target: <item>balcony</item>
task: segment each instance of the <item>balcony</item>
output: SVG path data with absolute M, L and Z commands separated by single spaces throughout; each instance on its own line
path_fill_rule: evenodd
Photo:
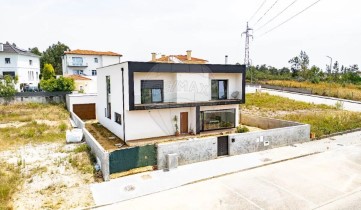
M 145 104 L 135 104 L 134 106 L 134 110 L 144 110 L 159 109 L 178 108 L 187 107 L 206 106 L 226 105 L 236 104 L 240 104 L 244 103 L 244 101 L 240 99 L 226 99 L 224 100 L 216 100 L 204 101 L 184 102 L 178 102 L 180 103 L 174 102 L 155 103 Z
M 88 63 L 80 62 L 68 62 L 68 66 L 71 67 L 88 67 Z

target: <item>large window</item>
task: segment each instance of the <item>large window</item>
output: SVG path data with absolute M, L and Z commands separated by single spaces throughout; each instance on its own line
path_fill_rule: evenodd
M 212 100 L 222 100 L 227 99 L 227 93 L 228 89 L 227 84 L 228 83 L 227 80 L 212 80 L 211 83 L 211 92 Z
M 75 66 L 82 66 L 83 64 L 83 58 L 81 57 L 72 57 L 72 65 Z
M 229 109 L 227 110 L 223 110 L 205 111 L 201 112 L 201 129 L 202 131 L 206 131 L 231 128 L 237 127 L 235 125 L 236 110 L 234 109 Z
M 163 91 L 164 87 L 163 82 L 162 80 L 142 80 L 141 83 L 141 102 L 142 104 L 155 103 L 162 103 L 163 101 Z

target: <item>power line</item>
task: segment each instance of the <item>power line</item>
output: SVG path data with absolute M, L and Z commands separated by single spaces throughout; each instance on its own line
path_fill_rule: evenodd
M 264 5 L 265 4 L 267 0 L 264 0 L 263 2 L 253 15 L 251 17 L 249 20 L 249 22 L 252 21 L 252 20 Z
M 269 30 L 262 34 L 261 37 L 271 32 L 281 26 L 288 22 L 297 16 L 301 14 L 318 3 L 322 0 L 319 0 L 315 2 L 301 11 L 291 17 L 285 21 Z
M 267 22 L 260 27 L 255 30 L 259 30 L 263 28 L 278 17 L 279 16 L 282 14 L 294 4 L 298 1 L 296 0 L 295 0 L 284 9 L 279 13 Z
M 255 25 L 256 26 L 263 18 L 277 3 L 279 0 L 276 0 L 272 5 L 264 14 L 264 15 L 259 18 Z

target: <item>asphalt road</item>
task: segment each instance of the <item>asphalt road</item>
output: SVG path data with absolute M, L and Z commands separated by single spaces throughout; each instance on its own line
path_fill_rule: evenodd
M 297 159 L 287 161 L 251 170 L 223 176 L 165 191 L 133 199 L 107 206 L 100 207 L 100 209 L 190 209 L 275 209 L 279 210 L 286 209 L 361 209 L 361 145 L 342 147 L 338 149 Z

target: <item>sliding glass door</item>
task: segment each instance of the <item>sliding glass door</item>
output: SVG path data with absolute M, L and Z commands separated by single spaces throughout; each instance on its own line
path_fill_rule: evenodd
M 234 109 L 229 109 L 225 110 L 219 110 L 205 111 L 201 112 L 201 127 L 202 131 L 206 131 L 222 129 L 234 128 L 236 127 L 235 122 L 235 118 L 236 110 Z

